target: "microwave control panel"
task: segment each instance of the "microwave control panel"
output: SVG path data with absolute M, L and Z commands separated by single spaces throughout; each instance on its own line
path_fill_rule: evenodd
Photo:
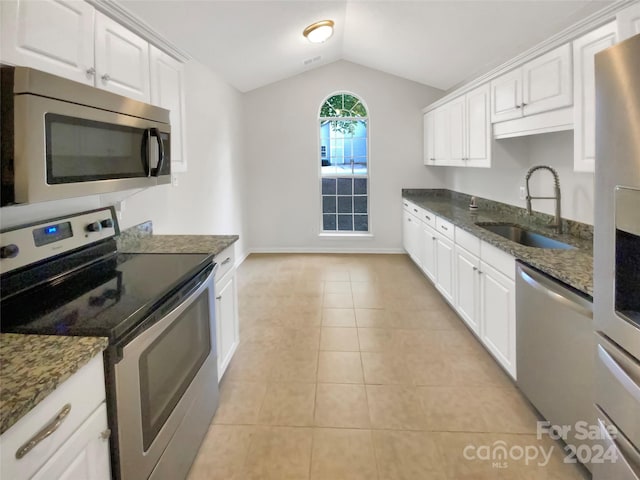
M 107 207 L 47 221 L 13 228 L 0 233 L 0 275 L 25 266 L 86 246 L 103 239 L 116 236 L 119 232 L 115 210 L 111 207 Z

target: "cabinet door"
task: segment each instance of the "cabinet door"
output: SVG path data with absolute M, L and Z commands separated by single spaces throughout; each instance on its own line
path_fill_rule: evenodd
M 437 109 L 433 112 L 434 116 L 434 135 L 433 139 L 434 145 L 434 150 L 435 164 L 445 164 L 449 159 L 450 154 L 449 135 L 449 113 L 447 108 L 444 106 Z
M 454 280 L 454 247 L 452 242 L 441 235 L 437 233 L 436 248 L 436 286 L 441 293 L 449 302 L 453 304 Z
M 432 111 L 424 114 L 424 165 L 431 165 L 435 162 L 434 141 L 434 112 Z
M 409 214 L 408 223 L 409 248 L 408 252 L 413 260 L 418 266 L 422 267 L 423 247 L 421 240 L 422 238 L 422 222 L 416 216 Z
M 171 134 L 171 164 L 172 172 L 186 172 L 185 141 L 185 128 L 183 72 L 184 68 L 183 64 L 150 44 L 151 86 L 151 103 L 166 109 L 170 110 Z
M 55 453 L 32 478 L 32 480 L 48 480 L 52 479 L 67 480 L 87 479 L 94 480 L 107 480 L 111 479 L 110 470 L 109 439 L 107 427 L 107 419 L 105 403 L 103 403 Z
M 515 333 L 516 326 L 515 307 L 515 282 L 485 263 L 481 262 L 480 286 L 481 292 L 481 308 L 480 321 L 481 339 L 486 347 L 510 374 L 515 379 L 516 377 L 516 356 Z
M 425 224 L 422 224 L 422 236 L 421 240 L 423 249 L 422 264 L 422 269 L 427 276 L 436 284 L 436 233 L 432 228 Z
M 490 167 L 491 163 L 491 125 L 489 109 L 490 107 L 490 85 L 486 84 L 468 93 L 465 98 L 466 102 L 466 111 L 467 123 L 466 127 L 467 135 L 467 149 L 466 156 L 467 160 L 466 165 L 473 167 Z
M 216 286 L 216 333 L 218 364 L 218 371 L 219 379 L 221 379 L 237 347 L 239 338 L 239 326 L 237 312 L 237 300 L 236 279 L 235 270 L 231 270 Z
M 636 3 L 618 13 L 616 17 L 618 26 L 618 41 L 624 40 L 640 33 L 640 3 Z
M 530 115 L 569 106 L 573 103 L 572 60 L 571 44 L 566 44 L 522 66 L 523 76 L 523 115 Z
M 454 250 L 455 254 L 454 264 L 455 270 L 455 276 L 454 305 L 458 313 L 467 324 L 475 333 L 479 333 L 479 324 L 478 320 L 479 310 L 479 273 L 480 262 L 479 258 L 456 245 Z
M 402 220 L 402 235 L 403 247 L 405 251 L 409 254 L 412 249 L 411 242 L 411 222 L 412 222 L 411 218 L 411 214 L 407 211 L 403 209 Z
M 96 12 L 95 29 L 95 52 L 96 86 L 116 93 L 148 103 L 150 102 L 149 64 L 149 43 L 124 27 L 99 12 Z
M 21 0 L 2 0 L 0 4 L 2 19 L 0 38 L 0 56 L 3 62 L 35 68 L 82 83 L 94 85 L 94 76 L 91 72 L 94 65 L 93 38 L 95 9 L 86 2 L 63 0 L 43 0 L 39 1 Z
M 491 121 L 494 123 L 521 117 L 522 113 L 522 69 L 519 68 L 491 81 L 490 85 L 491 91 Z
M 466 124 L 465 97 L 463 96 L 448 103 L 445 107 L 449 113 L 449 137 L 450 153 L 449 158 L 446 164 L 453 166 L 463 166 L 466 159 Z
M 573 41 L 574 81 L 574 171 L 580 171 L 595 172 L 595 116 L 596 112 L 595 97 L 595 54 L 615 44 L 617 36 L 616 22 L 611 22 Z

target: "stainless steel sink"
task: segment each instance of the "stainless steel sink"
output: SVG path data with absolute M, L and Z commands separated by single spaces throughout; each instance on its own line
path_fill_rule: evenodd
M 475 224 L 507 239 L 519 244 L 531 247 L 553 249 L 574 249 L 575 247 L 560 241 L 552 239 L 543 235 L 529 231 L 518 226 L 510 224 L 493 224 L 478 223 Z

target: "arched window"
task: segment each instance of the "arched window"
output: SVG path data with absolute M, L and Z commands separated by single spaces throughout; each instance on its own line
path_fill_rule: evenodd
M 320 111 L 320 168 L 322 204 L 322 231 L 346 233 L 351 232 L 369 232 L 369 219 L 370 215 L 368 198 L 369 190 L 368 133 L 368 117 L 367 110 L 362 100 L 350 93 L 340 93 L 330 96 L 322 105 Z

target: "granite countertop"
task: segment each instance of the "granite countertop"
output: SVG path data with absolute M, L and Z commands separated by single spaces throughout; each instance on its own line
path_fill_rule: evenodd
M 239 235 L 161 235 L 153 234 L 153 226 L 150 220 L 123 231 L 117 239 L 118 251 L 122 253 L 201 253 L 217 255 L 239 239 Z
M 5 432 L 74 373 L 106 348 L 108 344 L 108 338 L 9 334 L 11 333 L 0 334 L 0 435 Z
M 236 235 L 154 235 L 140 238 L 135 242 L 129 243 L 119 248 L 119 252 L 126 253 L 210 253 L 216 255 L 235 242 L 240 238 Z
M 551 217 L 543 214 L 527 215 L 524 209 L 479 198 L 479 208 L 475 211 L 469 210 L 469 196 L 446 190 L 403 190 L 403 198 L 449 221 L 458 227 L 495 246 L 528 264 L 578 290 L 593 297 L 593 258 L 592 227 L 576 222 L 565 222 L 566 229 L 569 233 L 559 234 L 544 224 Z M 504 238 L 477 225 L 477 222 L 510 223 L 520 225 L 528 229 L 569 244 L 577 248 L 569 250 L 549 249 L 524 246 Z

